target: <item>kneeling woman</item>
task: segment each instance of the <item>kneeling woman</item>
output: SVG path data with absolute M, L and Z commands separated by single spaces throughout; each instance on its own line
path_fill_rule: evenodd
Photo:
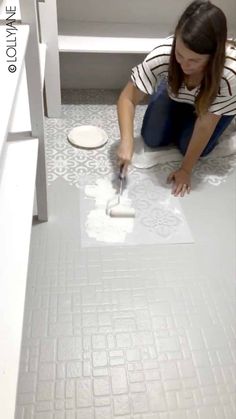
M 151 51 L 142 63 L 133 68 L 131 78 L 119 97 L 118 104 L 118 115 L 121 137 L 117 154 L 120 165 L 128 166 L 132 159 L 133 151 L 133 125 L 136 105 L 142 101 L 146 95 L 151 95 L 151 99 L 144 116 L 141 133 L 146 144 L 151 147 L 165 146 L 174 142 L 183 155 L 182 163 L 178 170 L 169 175 L 168 181 L 173 183 L 172 193 L 176 196 L 182 196 L 191 189 L 191 176 L 192 170 L 199 158 L 211 152 L 216 145 L 219 138 L 236 114 L 236 45 L 231 41 L 227 41 L 227 24 L 224 12 L 209 1 L 196 0 L 189 5 L 179 20 L 174 35 L 165 39 Z

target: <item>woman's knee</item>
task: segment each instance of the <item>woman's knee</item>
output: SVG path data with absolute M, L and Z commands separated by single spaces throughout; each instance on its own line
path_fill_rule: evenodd
M 202 153 L 201 156 L 202 157 L 206 156 L 213 151 L 213 150 L 219 142 L 219 140 L 222 135 L 228 126 L 231 122 L 233 120 L 234 116 L 222 116 L 216 127 L 214 132 L 205 148 Z
M 213 142 L 215 143 L 209 143 L 205 148 L 201 154 L 200 157 L 204 157 L 211 153 L 218 143 L 218 141 Z
M 170 100 L 167 93 L 163 89 L 159 95 L 156 95 L 154 99 L 150 102 L 146 111 L 144 117 L 141 130 L 141 133 L 144 139 L 145 144 L 151 147 L 156 147 L 162 145 L 166 145 L 170 140 L 167 136 L 169 137 L 169 133 L 172 125 L 171 121 L 170 112 L 171 105 Z
M 145 128 L 147 129 L 142 128 L 141 133 L 142 136 L 145 144 L 149 147 L 152 148 L 158 147 L 161 143 L 161 139 L 157 131 L 150 128 L 150 129 Z
M 213 143 L 213 141 L 209 141 L 209 142 L 204 149 L 201 154 L 200 157 L 204 157 L 206 156 L 214 149 L 218 142 L 216 139 Z M 180 143 L 178 145 L 179 150 L 184 157 L 186 153 L 190 142 L 190 138 L 189 136 L 189 141 L 180 141 Z
M 185 156 L 186 153 L 190 142 L 190 140 L 188 141 L 183 141 L 178 144 L 178 148 L 182 155 Z M 216 143 L 212 143 L 207 145 L 203 151 L 200 156 L 201 157 L 207 156 L 215 147 L 217 145 L 217 141 Z
M 177 146 L 179 150 L 183 156 L 185 155 L 189 145 L 193 130 L 194 124 L 189 124 L 186 128 L 180 135 L 179 139 L 177 141 Z

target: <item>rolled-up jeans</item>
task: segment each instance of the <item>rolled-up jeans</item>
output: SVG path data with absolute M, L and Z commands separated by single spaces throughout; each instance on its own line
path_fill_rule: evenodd
M 152 148 L 167 146 L 173 143 L 177 146 L 181 153 L 185 155 L 187 149 L 191 138 L 197 117 L 194 106 L 190 104 L 178 102 L 171 99 L 168 94 L 166 82 L 162 81 L 157 90 L 151 97 L 150 101 L 144 116 L 141 132 L 143 138 L 146 145 Z M 205 156 L 212 151 L 217 144 L 220 136 L 230 123 L 235 116 L 222 115 L 214 131 L 202 153 L 201 156 Z

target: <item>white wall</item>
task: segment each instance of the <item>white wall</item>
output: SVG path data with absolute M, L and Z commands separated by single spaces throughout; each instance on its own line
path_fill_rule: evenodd
M 165 23 L 168 25 L 174 25 L 178 17 L 192 0 L 57 0 L 58 8 L 58 18 L 86 21 L 103 22 L 152 23 Z M 213 0 L 213 3 L 222 8 L 226 15 L 230 26 L 235 28 L 236 24 L 236 0 Z
M 144 55 L 126 54 L 86 54 L 64 53 L 60 53 L 61 83 L 62 88 L 96 88 L 113 89 L 122 88 L 129 78 L 131 68 L 143 59 Z
M 75 20 L 79 22 L 104 22 L 156 24 L 158 33 L 158 27 L 166 26 L 166 35 L 174 30 L 177 21 L 182 12 L 191 1 L 185 0 L 76 0 L 57 0 L 58 14 L 58 20 Z M 131 67 L 141 60 L 145 56 L 114 54 L 82 54 L 60 53 L 60 60 L 61 82 L 63 88 L 121 88 L 129 78 Z M 229 35 L 236 37 L 236 0 L 215 0 L 212 2 L 223 9 L 228 21 Z

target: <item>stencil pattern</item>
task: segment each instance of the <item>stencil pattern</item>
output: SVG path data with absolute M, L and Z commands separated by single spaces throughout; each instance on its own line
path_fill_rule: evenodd
M 106 205 L 108 200 L 114 196 L 116 190 L 111 188 L 112 180 L 106 179 L 98 179 L 94 185 L 86 185 L 84 195 L 82 191 L 80 198 L 80 215 L 82 235 L 82 246 L 89 246 L 103 244 L 115 244 L 120 243 L 128 245 L 148 243 L 146 244 L 163 243 L 177 243 L 192 242 L 193 240 L 184 216 L 178 199 L 172 197 L 168 189 L 158 185 L 156 178 L 152 179 L 150 176 L 143 173 L 132 173 L 127 186 L 123 193 L 121 203 L 126 206 L 135 208 L 136 214 L 135 219 L 123 218 L 112 218 L 105 213 Z
M 130 188 L 131 190 L 130 195 L 135 202 L 135 205 L 137 209 L 137 215 L 139 218 L 141 224 L 146 227 L 149 231 L 154 232 L 163 238 L 171 236 L 176 229 L 179 228 L 183 220 L 181 216 L 181 212 L 175 207 L 175 203 L 171 198 L 169 191 L 157 185 L 157 179 L 150 176 L 145 176 L 137 182 Z
M 146 227 L 151 231 L 155 231 L 158 234 L 163 237 L 167 237 L 175 231 L 182 221 L 180 216 L 176 214 L 175 215 L 175 211 L 167 210 L 167 208 L 164 212 L 162 207 L 156 208 L 152 208 L 150 212 L 147 214 L 141 219 L 142 224 Z
M 75 91 L 69 90 L 63 92 L 62 116 L 60 119 L 54 118 L 46 119 L 45 123 L 47 144 L 46 146 L 48 175 L 48 183 L 50 184 L 58 178 L 61 177 L 70 184 L 80 188 L 84 182 L 84 178 L 93 177 L 93 181 L 102 176 L 112 175 L 116 167 L 116 149 L 119 139 L 119 133 L 116 108 L 115 104 L 118 97 L 118 92 L 114 91 L 93 90 L 89 91 Z M 84 150 L 73 147 L 67 140 L 67 135 L 73 127 L 86 124 L 91 125 L 96 125 L 104 129 L 107 133 L 109 137 L 108 143 L 102 148 L 95 150 Z M 226 179 L 233 170 L 236 164 L 236 155 L 229 158 L 218 158 L 214 160 L 203 161 L 197 164 L 194 174 L 195 181 L 200 182 L 217 185 Z M 179 165 L 170 161 L 169 163 L 161 164 L 149 170 L 159 175 L 162 173 L 168 174 Z M 137 106 L 134 131 L 135 135 L 139 135 L 144 112 L 146 107 L 145 105 Z M 231 131 L 227 130 L 224 135 L 227 137 Z

